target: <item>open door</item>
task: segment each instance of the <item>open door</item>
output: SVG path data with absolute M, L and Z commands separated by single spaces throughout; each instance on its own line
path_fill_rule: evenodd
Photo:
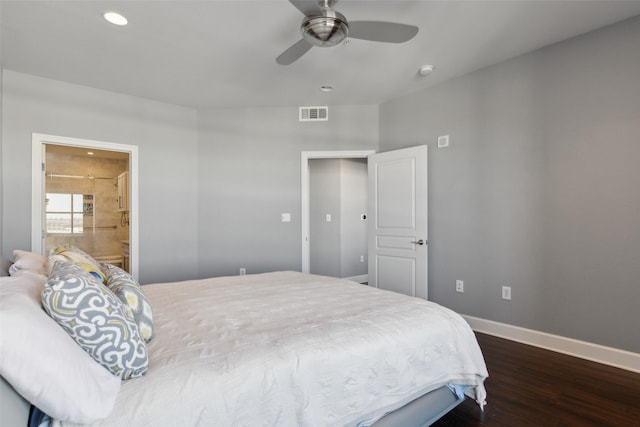
M 369 267 L 369 285 L 388 290 L 426 299 L 428 298 L 428 287 L 427 180 L 427 145 L 414 147 L 371 155 L 368 159 L 369 214 L 368 245 Z

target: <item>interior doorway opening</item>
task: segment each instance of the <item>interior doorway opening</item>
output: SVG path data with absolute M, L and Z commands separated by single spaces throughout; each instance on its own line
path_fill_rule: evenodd
M 129 154 L 125 152 L 108 151 L 50 144 L 45 144 L 45 190 L 44 248 L 46 253 L 59 246 L 72 245 L 85 251 L 99 262 L 113 264 L 127 271 L 130 269 L 128 260 L 129 232 L 129 189 L 127 183 L 129 171 Z
M 344 230 L 340 230 L 342 223 L 341 219 L 345 220 L 344 225 L 348 224 L 351 220 L 355 220 L 355 224 L 363 226 L 364 242 L 366 246 L 366 210 L 360 209 L 340 211 L 331 209 L 316 211 L 312 211 L 311 178 L 311 163 L 317 160 L 333 160 L 336 165 L 340 165 L 340 159 L 360 159 L 366 170 L 366 160 L 369 155 L 374 154 L 375 150 L 363 150 L 359 151 L 313 151 L 301 153 L 301 180 L 302 204 L 301 209 L 302 239 L 302 272 L 322 274 L 342 277 L 362 283 L 367 281 L 367 254 L 366 249 L 357 250 L 357 242 L 345 242 L 344 247 L 340 248 L 340 253 L 344 252 L 346 260 L 337 259 L 339 254 L 327 254 L 328 249 L 321 249 L 328 257 L 325 265 L 329 270 L 318 270 L 317 263 L 311 261 L 314 229 L 312 231 L 312 222 L 316 224 L 316 243 L 318 243 L 318 234 L 323 232 L 322 227 L 328 228 L 334 226 L 334 236 L 337 230 L 338 235 L 349 240 L 349 233 Z M 366 185 L 361 195 L 366 202 Z M 361 274 L 353 274 L 359 267 L 363 267 Z M 335 267 L 336 263 L 343 265 L 343 269 Z M 334 245 L 340 243 L 335 243 L 340 237 L 334 238 Z M 319 234 L 324 238 L 329 236 L 326 234 Z M 325 262 L 321 259 L 316 260 L 320 263 Z M 314 258 L 318 256 L 316 251 Z M 332 263 L 333 267 L 328 265 Z M 362 177 L 366 179 L 366 175 Z
M 87 252 L 99 261 L 117 265 L 130 272 L 134 277 L 138 277 L 138 212 L 137 147 L 123 144 L 38 134 L 33 134 L 32 251 L 45 254 L 52 248 L 66 244 L 76 246 Z
M 367 281 L 368 270 L 367 265 L 368 240 L 367 235 L 367 160 L 359 158 L 349 159 L 309 159 L 310 183 L 310 273 L 339 278 L 345 278 L 362 283 Z

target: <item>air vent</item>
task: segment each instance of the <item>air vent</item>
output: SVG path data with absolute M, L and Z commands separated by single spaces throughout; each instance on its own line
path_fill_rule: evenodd
M 299 121 L 328 121 L 328 106 L 322 106 L 318 107 L 299 107 Z

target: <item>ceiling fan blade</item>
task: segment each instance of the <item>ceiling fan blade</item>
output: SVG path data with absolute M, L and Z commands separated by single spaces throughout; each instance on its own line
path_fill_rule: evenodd
M 306 16 L 322 16 L 322 12 L 320 8 L 317 0 L 289 0 L 291 4 L 299 10 Z
M 352 38 L 379 42 L 394 43 L 402 43 L 411 40 L 418 32 L 418 27 L 410 25 L 389 22 L 377 21 L 349 21 L 349 37 Z
M 301 39 L 286 50 L 280 55 L 276 58 L 276 62 L 281 65 L 289 65 L 297 60 L 313 47 L 312 45 L 303 39 Z

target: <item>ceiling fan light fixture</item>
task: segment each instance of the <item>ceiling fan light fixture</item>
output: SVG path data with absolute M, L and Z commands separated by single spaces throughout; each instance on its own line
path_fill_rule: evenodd
M 412 39 L 419 30 L 417 26 L 385 21 L 352 21 L 350 25 L 345 16 L 332 8 L 338 0 L 288 0 L 291 4 L 299 10 L 304 16 L 299 28 L 303 37 L 288 48 L 276 58 L 276 63 L 283 65 L 289 65 L 299 59 L 314 47 L 332 47 L 347 42 L 352 39 L 389 43 L 403 43 Z
M 342 14 L 335 12 L 335 16 L 323 16 L 309 17 L 304 20 L 300 28 L 303 38 L 309 43 L 315 46 L 324 47 L 330 47 L 338 45 L 348 37 L 349 31 L 348 25 L 346 19 Z

